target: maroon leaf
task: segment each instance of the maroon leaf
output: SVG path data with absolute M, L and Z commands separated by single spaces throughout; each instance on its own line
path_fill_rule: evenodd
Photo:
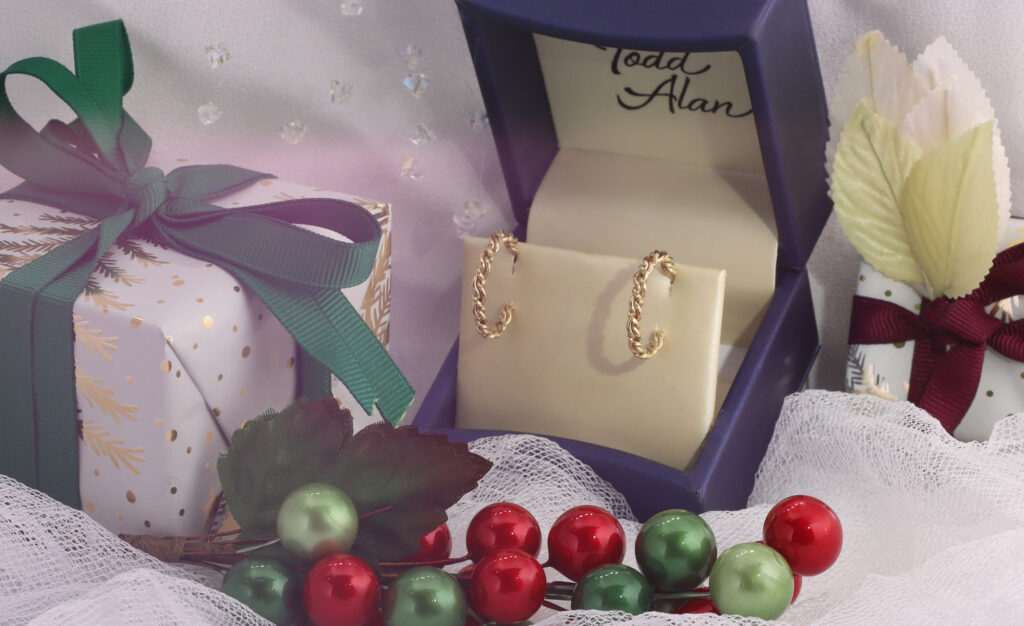
M 392 428 L 388 423 L 370 425 L 355 435 L 319 479 L 335 485 L 351 497 L 360 515 L 388 507 L 392 507 L 361 520 L 356 542 L 351 552 L 378 561 L 396 561 L 417 553 L 420 538 L 447 520 L 446 510 L 475 487 L 480 479 L 491 467 L 491 462 L 469 451 L 467 443 L 451 442 L 443 435 L 424 434 L 414 427 Z

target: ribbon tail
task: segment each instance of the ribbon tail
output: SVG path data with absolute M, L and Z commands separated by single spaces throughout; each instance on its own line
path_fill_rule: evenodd
M 401 421 L 414 396 L 414 391 L 384 348 L 340 290 L 298 287 L 287 291 L 260 277 L 235 266 L 224 266 L 256 293 L 305 351 L 337 376 L 368 415 L 376 404 L 383 418 L 396 425 Z
M 297 396 L 309 399 L 316 399 L 331 393 L 331 371 L 300 345 L 296 349 L 298 353 L 297 365 L 298 369 L 297 380 Z
M 911 393 L 907 398 L 935 417 L 951 435 L 958 427 L 971 405 L 980 381 L 986 345 L 958 345 L 940 355 L 935 354 L 930 341 L 920 341 L 924 346 L 921 350 L 932 353 L 931 358 L 919 366 L 917 346 L 915 347 L 914 362 L 912 369 Z M 923 372 L 918 375 L 918 368 Z
M 320 290 L 314 298 L 320 308 L 333 320 L 337 320 L 335 325 L 340 335 L 344 336 L 359 358 L 362 369 L 374 384 L 377 407 L 383 417 L 394 425 L 398 424 L 404 417 L 415 396 L 415 392 L 383 346 L 349 301 L 339 290 Z

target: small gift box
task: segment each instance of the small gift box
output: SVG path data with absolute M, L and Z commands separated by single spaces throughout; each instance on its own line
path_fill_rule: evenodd
M 844 80 L 833 107 L 833 136 L 829 153 L 830 184 L 840 224 L 864 259 L 851 315 L 847 386 L 850 391 L 912 401 L 930 413 L 951 433 L 964 440 L 986 439 L 997 421 L 1024 408 L 1020 384 L 1024 369 L 1024 334 L 1016 310 L 1018 296 L 1024 293 L 1024 221 L 1010 218 L 1010 173 L 993 108 L 980 82 L 944 37 L 930 44 L 912 63 L 878 31 L 860 36 L 848 61 Z
M 914 378 L 936 373 L 936 364 L 929 364 L 917 350 L 918 336 L 923 338 L 922 313 L 929 305 L 910 285 L 887 278 L 865 262 L 861 263 L 857 297 L 898 306 L 907 314 L 895 313 L 904 334 L 898 341 L 889 336 L 880 337 L 878 326 L 880 317 L 888 323 L 893 310 L 883 311 L 859 298 L 854 307 L 855 324 L 850 342 L 863 341 L 850 346 L 846 377 L 846 390 L 855 393 L 865 393 L 891 400 L 913 400 L 926 405 L 936 417 L 944 416 L 943 423 L 956 438 L 966 441 L 988 440 L 995 422 L 1024 410 L 1024 391 L 1021 386 L 1024 375 L 1024 343 L 1007 339 L 1018 332 L 1013 324 L 1022 318 L 1020 296 L 1024 291 L 1024 263 L 1008 255 L 1020 257 L 1023 250 L 1009 250 L 1024 243 L 1024 219 L 1011 218 L 1000 243 L 999 269 L 1017 273 L 1018 292 L 1006 297 L 985 297 L 980 294 L 966 299 L 960 306 L 969 305 L 971 312 L 960 327 L 948 327 L 942 334 L 966 336 L 981 327 L 985 335 L 970 352 L 943 366 L 945 379 L 938 387 L 927 390 L 927 381 L 921 381 L 921 391 L 911 398 L 911 382 Z M 878 343 L 866 343 L 873 337 L 883 340 Z M 938 340 L 949 346 L 957 341 Z
M 641 261 L 651 250 L 665 250 L 680 263 L 726 270 L 714 424 L 692 454 L 683 451 L 668 465 L 622 451 L 570 439 L 556 439 L 624 493 L 640 518 L 667 507 L 701 510 L 743 507 L 785 395 L 800 388 L 818 347 L 805 264 L 829 212 L 821 156 L 827 136 L 825 104 L 806 4 L 801 0 L 694 2 L 623 1 L 459 0 L 459 6 L 519 228 L 528 243 Z M 463 427 L 457 417 L 457 346 L 443 366 L 414 423 L 465 440 L 496 432 Z M 621 415 L 622 429 L 644 429 L 644 415 Z M 652 426 L 649 437 L 661 436 Z
M 44 58 L 14 63 L 4 75 L 23 73 L 41 78 L 81 116 L 69 126 L 53 121 L 38 135 L 9 107 L 0 107 L 1 163 L 27 181 L 0 196 L 0 344 L 5 355 L 0 384 L 6 407 L 0 425 L 0 471 L 85 510 L 117 532 L 186 535 L 200 531 L 220 488 L 215 465 L 237 426 L 269 409 L 285 407 L 299 394 L 320 396 L 330 391 L 332 372 L 342 381 L 334 386 L 339 401 L 368 423 L 375 404 L 383 417 L 397 421 L 413 396 L 387 354 L 391 219 L 389 206 L 272 179 L 267 175 L 228 166 L 201 166 L 149 152 L 149 138 L 121 108 L 121 96 L 131 81 L 130 53 L 122 24 L 115 21 L 74 31 L 78 76 Z M 101 115 L 89 106 L 106 103 Z

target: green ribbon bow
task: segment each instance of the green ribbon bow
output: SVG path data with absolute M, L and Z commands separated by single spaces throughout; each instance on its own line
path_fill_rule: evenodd
M 185 254 L 220 266 L 241 281 L 261 299 L 299 343 L 299 393 L 313 398 L 330 392 L 330 371 L 337 375 L 367 413 L 376 405 L 383 417 L 396 424 L 403 416 L 415 393 L 371 331 L 339 289 L 363 282 L 371 272 L 381 235 L 380 226 L 369 212 L 354 204 L 332 199 L 301 199 L 227 210 L 205 202 L 272 176 L 227 165 L 185 166 L 166 174 L 146 165 L 152 140 L 122 108 L 122 97 L 132 86 L 133 68 L 124 23 L 116 21 L 74 30 L 75 74 L 52 59 L 36 57 L 13 63 L 0 77 L 0 164 L 26 181 L 0 197 L 28 200 L 100 219 L 97 227 L 6 276 L 0 286 L 0 471 L 75 507 L 79 501 L 72 309 L 101 256 L 120 238 L 144 231 Z M 52 120 L 38 134 L 15 112 L 6 94 L 6 78 L 17 73 L 40 79 L 79 116 L 71 125 Z M 300 228 L 294 224 L 321 226 L 346 235 L 353 243 L 342 243 Z

